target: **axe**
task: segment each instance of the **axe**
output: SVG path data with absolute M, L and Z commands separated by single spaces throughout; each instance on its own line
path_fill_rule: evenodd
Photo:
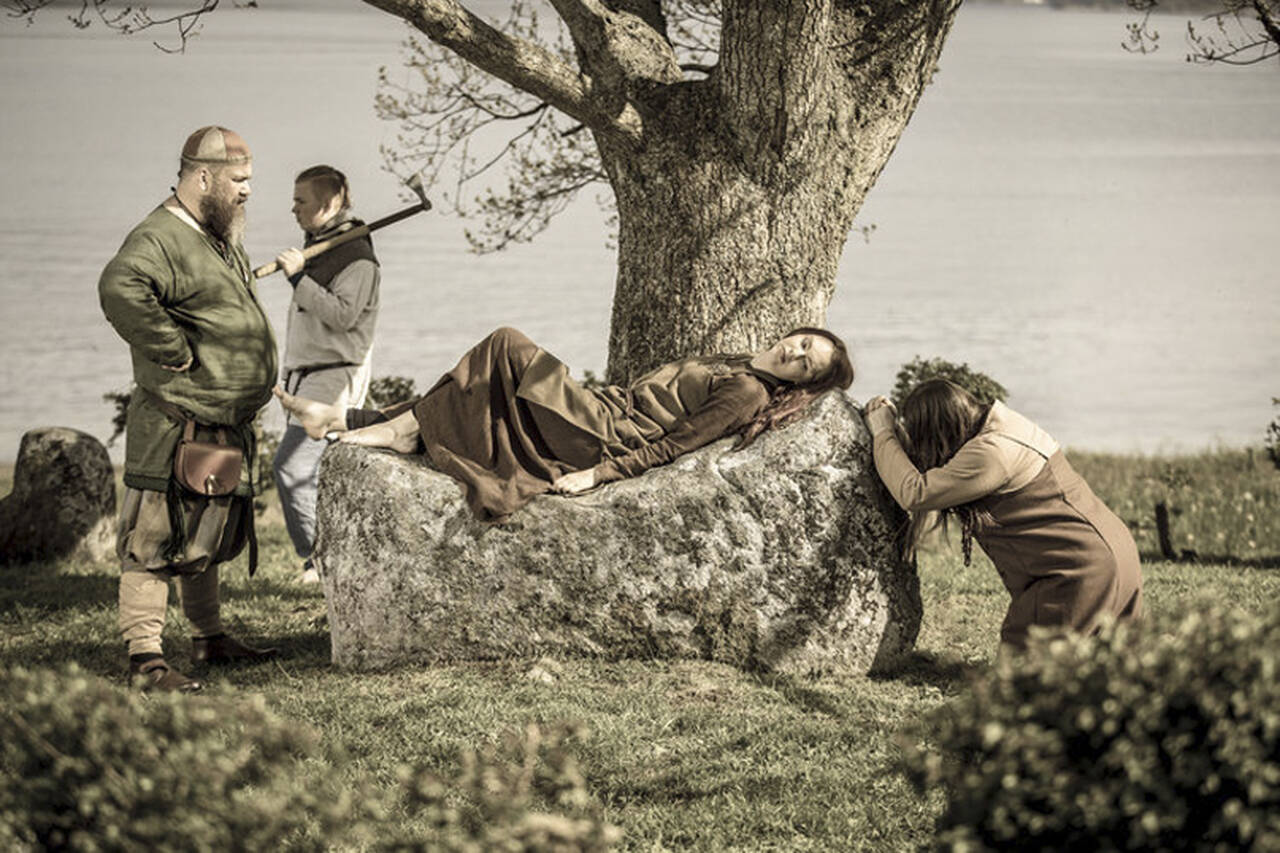
M 432 204 L 425 195 L 420 175 L 415 173 L 405 184 L 418 196 L 419 203 L 403 209 L 370 223 L 350 228 L 334 236 L 306 247 L 301 251 L 304 259 L 310 259 L 346 242 L 359 238 L 416 214 L 432 209 Z M 253 270 L 254 277 L 260 279 L 275 272 L 280 268 L 275 260 Z

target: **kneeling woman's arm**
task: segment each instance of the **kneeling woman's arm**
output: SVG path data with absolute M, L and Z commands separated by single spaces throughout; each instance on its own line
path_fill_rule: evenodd
M 666 464 L 682 455 L 735 432 L 758 415 L 768 403 L 770 394 L 760 381 L 748 375 L 737 375 L 721 381 L 701 407 L 675 423 L 667 434 L 659 440 L 621 456 L 604 460 L 593 468 L 564 475 L 553 483 L 552 490 L 566 494 L 578 493 L 594 486 L 638 475 L 653 467 Z
M 913 464 L 898 437 L 895 427 L 896 420 L 893 408 L 882 396 L 868 401 L 865 409 L 867 424 L 873 436 L 873 454 L 877 472 L 895 500 L 903 509 L 912 512 L 939 510 L 961 505 L 990 494 L 1010 480 L 1011 475 L 1004 457 L 994 443 L 998 439 L 993 435 L 980 434 L 963 445 L 943 466 L 922 472 Z

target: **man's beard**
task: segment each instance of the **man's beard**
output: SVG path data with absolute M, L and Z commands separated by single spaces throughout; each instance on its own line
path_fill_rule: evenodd
M 231 246 L 239 245 L 242 241 L 245 233 L 246 218 L 244 205 L 238 203 L 232 198 L 224 198 L 211 193 L 203 197 L 200 202 L 200 213 L 208 230 Z

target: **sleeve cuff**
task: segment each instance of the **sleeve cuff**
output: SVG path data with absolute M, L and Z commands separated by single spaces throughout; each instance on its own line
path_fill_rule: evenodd
M 877 436 L 886 431 L 892 430 L 895 422 L 895 419 L 892 411 L 888 406 L 883 406 L 866 415 L 866 420 L 869 428 L 873 436 Z
M 613 482 L 624 478 L 622 474 L 612 462 L 603 462 L 595 466 L 594 470 L 595 474 L 595 481 L 597 485 Z
M 194 365 L 193 352 L 189 349 L 185 349 L 187 350 L 179 356 L 153 360 L 158 364 L 167 369 L 175 371 L 185 366 L 188 369 Z

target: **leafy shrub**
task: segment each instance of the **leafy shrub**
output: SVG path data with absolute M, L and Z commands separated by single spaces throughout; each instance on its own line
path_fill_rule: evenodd
M 401 402 L 409 400 L 417 396 L 415 380 L 409 377 L 396 376 L 375 377 L 370 383 L 368 394 L 369 405 L 374 408 L 383 408 Z
M 338 828 L 352 823 L 354 803 L 325 778 L 316 783 L 301 762 L 318 754 L 310 733 L 266 710 L 261 697 L 145 695 L 110 684 L 71 665 L 59 671 L 16 668 L 0 671 L 0 812 L 0 850 L 57 849 L 79 851 L 154 850 L 221 850 L 325 849 Z
M 1277 469 L 1280 469 L 1280 415 L 1277 415 L 1269 425 L 1267 429 L 1265 444 L 1266 450 L 1269 457 Z M 1272 398 L 1273 406 L 1280 406 L 1280 398 Z
M 274 468 L 274 458 L 280 446 L 281 433 L 267 430 L 263 424 L 263 412 L 261 411 L 254 417 L 253 426 L 255 441 L 255 461 L 253 471 L 255 491 L 260 495 L 275 489 Z M 265 508 L 265 504 L 260 498 L 254 502 L 257 511 L 262 512 Z
M 971 369 L 967 363 L 956 364 L 940 358 L 924 359 L 917 355 L 913 360 L 903 365 L 897 373 L 891 399 L 895 406 L 899 406 L 914 387 L 925 380 L 936 378 L 946 379 L 960 386 L 976 397 L 984 405 L 1007 398 L 1008 392 L 1001 384 L 985 374 Z
M 325 850 L 335 847 L 435 851 L 511 850 L 594 853 L 609 850 L 621 834 L 604 821 L 567 746 L 582 733 L 565 726 L 544 734 L 535 724 L 508 738 L 502 750 L 464 751 L 459 776 L 446 780 L 408 766 L 401 769 L 402 808 L 390 809 L 390 797 L 364 782 L 345 790 L 339 777 L 347 763 L 340 753 L 321 750 L 312 732 L 267 710 L 261 696 L 145 694 L 110 684 L 71 665 L 61 670 L 0 668 L 0 851 L 55 849 L 77 851 L 187 850 L 200 851 Z
M 132 395 L 132 385 L 128 391 L 109 392 L 103 395 L 103 401 L 112 404 L 113 408 L 112 426 L 113 430 L 106 443 L 108 447 L 112 446 L 125 432 L 127 420 L 127 413 Z
M 1261 620 L 1206 603 L 1166 635 L 1140 634 L 1127 627 L 1106 627 L 1098 637 L 1035 635 L 1027 654 L 1002 661 L 968 693 L 935 717 L 938 750 L 917 747 L 907 754 L 907 769 L 922 790 L 942 783 L 948 801 L 938 824 L 938 847 L 955 850 L 1010 849 L 1093 850 L 1280 849 L 1280 615 Z
M 606 388 L 608 384 L 603 378 L 590 369 L 586 369 L 583 373 L 583 377 L 579 381 L 582 387 L 591 390 L 600 390 Z
M 460 776 L 449 785 L 428 772 L 403 767 L 400 774 L 404 799 L 410 814 L 423 820 L 431 828 L 426 835 L 409 834 L 383 842 L 385 849 L 404 851 L 556 851 L 560 853 L 594 853 L 610 850 L 622 834 L 602 819 L 598 805 L 590 797 L 582 774 L 565 744 L 583 733 L 573 727 L 561 726 L 547 733 L 531 722 L 522 733 L 507 736 L 502 750 L 464 751 Z M 539 802 L 550 806 L 557 811 L 538 811 Z M 460 792 L 464 805 L 451 804 Z

